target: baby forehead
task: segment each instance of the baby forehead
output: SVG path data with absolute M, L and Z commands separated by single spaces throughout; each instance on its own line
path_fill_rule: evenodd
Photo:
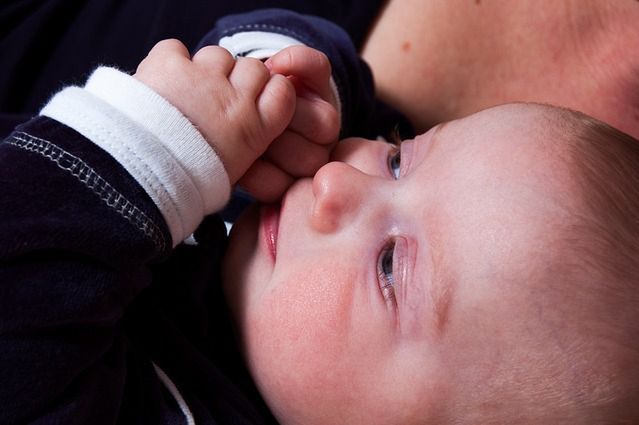
M 433 138 L 432 155 L 430 166 L 439 167 L 439 172 L 446 174 L 445 167 L 458 178 L 465 175 L 479 184 L 525 185 L 529 187 L 538 186 L 549 195 L 556 191 L 565 192 L 572 179 L 570 143 L 574 133 L 562 121 L 562 113 L 554 108 L 539 105 L 513 104 L 489 109 L 439 126 Z
M 436 167 L 439 172 L 445 175 L 447 169 L 458 177 L 465 175 L 471 176 L 479 183 L 485 184 L 487 180 L 502 179 L 503 184 L 527 181 L 529 185 L 535 182 L 562 182 L 570 176 L 570 162 L 569 147 L 566 142 L 570 135 L 559 128 L 544 114 L 520 112 L 512 113 L 507 110 L 502 113 L 498 110 L 491 110 L 459 120 L 440 125 L 433 136 L 428 154 L 430 161 L 427 168 Z
M 571 222 L 580 205 L 580 189 L 574 180 L 559 136 L 556 142 L 552 131 L 543 125 L 548 119 L 543 108 L 495 108 L 483 116 L 479 114 L 441 126 L 433 138 L 433 143 L 420 178 L 423 207 L 421 219 L 428 235 L 436 235 L 448 257 L 447 263 L 456 266 L 467 265 L 470 271 L 483 270 L 488 264 L 500 268 L 498 257 L 513 258 L 514 251 L 525 265 L 531 250 L 542 248 L 552 242 L 552 235 Z M 489 254 L 495 254 L 489 262 L 485 257 Z M 468 252 L 479 253 L 471 257 Z
M 568 137 L 574 133 L 569 130 L 569 113 L 559 108 L 545 105 L 522 103 L 515 103 L 498 106 L 480 111 L 460 119 L 440 124 L 439 129 L 440 137 L 461 137 L 465 139 L 474 138 L 478 140 L 488 138 L 496 148 L 503 149 L 509 145 L 521 149 L 527 146 L 536 149 L 560 149 Z

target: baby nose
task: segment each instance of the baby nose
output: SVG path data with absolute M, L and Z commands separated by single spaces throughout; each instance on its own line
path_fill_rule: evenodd
M 367 183 L 365 174 L 353 167 L 343 162 L 334 161 L 324 165 L 316 174 L 313 179 L 313 186 L 314 202 L 311 219 L 312 225 L 318 232 L 327 233 L 335 231 L 344 226 L 359 208 L 363 200 L 363 194 Z

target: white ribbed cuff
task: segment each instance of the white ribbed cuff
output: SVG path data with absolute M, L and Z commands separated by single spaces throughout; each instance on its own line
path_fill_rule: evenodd
M 164 99 L 132 77 L 113 69 L 100 68 L 90 79 L 87 90 L 74 87 L 66 88 L 55 96 L 40 113 L 54 119 L 74 129 L 110 154 L 132 175 L 159 208 L 167 223 L 175 246 L 195 230 L 205 215 L 223 207 L 229 197 L 230 187 L 228 177 L 219 158 L 199 133 L 182 114 Z
M 203 202 L 205 214 L 209 214 L 221 209 L 230 197 L 230 182 L 220 158 L 200 133 L 182 113 L 154 91 L 136 79 L 113 68 L 102 67 L 97 69 L 87 81 L 85 89 L 94 94 L 114 107 L 151 133 L 158 139 L 187 173 L 197 188 Z

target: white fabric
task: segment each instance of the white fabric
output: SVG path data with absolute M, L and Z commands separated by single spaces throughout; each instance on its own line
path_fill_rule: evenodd
M 186 402 L 173 382 L 163 370 L 153 362 L 153 366 L 156 373 L 160 380 L 168 391 L 173 396 L 181 411 L 184 415 L 187 423 L 187 425 L 195 425 L 194 417 L 188 406 Z
M 223 47 L 229 51 L 236 59 L 238 56 L 255 58 L 260 60 L 267 59 L 285 48 L 295 45 L 305 45 L 297 39 L 282 34 L 260 31 L 247 31 L 220 38 L 219 46 Z M 334 80 L 331 76 L 329 84 L 337 103 L 336 108 L 341 122 L 341 111 L 342 107 L 338 89 Z
M 152 133 L 164 145 L 193 181 L 202 197 L 205 214 L 210 214 L 220 209 L 228 199 L 230 192 L 230 183 L 220 158 L 199 132 L 181 112 L 162 97 L 134 78 L 113 68 L 102 67 L 97 69 L 87 81 L 85 89 L 104 100 Z
M 242 32 L 221 38 L 219 42 L 219 46 L 223 47 L 229 51 L 234 57 L 242 56 L 256 58 L 261 60 L 272 56 L 279 51 L 287 47 L 295 45 L 304 45 L 301 42 L 291 37 L 276 33 L 260 31 L 251 31 L 247 32 Z
M 57 94 L 42 110 L 41 114 L 57 120 L 74 129 L 109 153 L 135 178 L 162 212 L 170 230 L 174 247 L 195 230 L 205 215 L 223 207 L 230 195 L 230 186 L 228 177 L 219 159 L 200 134 L 180 112 L 157 94 L 132 77 L 113 69 L 101 68 L 91 78 L 87 89 L 69 87 Z

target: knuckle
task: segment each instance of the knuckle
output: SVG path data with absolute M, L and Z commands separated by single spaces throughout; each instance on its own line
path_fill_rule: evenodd
M 250 73 L 260 77 L 265 78 L 269 76 L 269 72 L 263 62 L 257 59 L 253 58 L 242 57 L 236 59 L 238 68 L 240 67 Z
M 239 138 L 240 139 L 248 154 L 253 157 L 257 157 L 264 153 L 267 146 L 267 141 L 264 134 L 261 130 L 261 126 L 248 124 L 241 126 L 240 131 L 241 134 Z M 247 122 L 255 123 L 257 121 L 254 117 L 254 111 L 245 109 L 238 111 L 241 117 L 247 117 Z
M 213 45 L 209 45 L 204 47 L 197 51 L 193 57 L 193 61 L 210 60 L 218 61 L 224 63 L 232 63 L 234 59 L 230 52 L 224 48 L 217 46 Z
M 242 63 L 243 65 L 248 67 L 252 66 L 256 67 L 259 66 L 264 67 L 263 63 L 259 60 L 255 58 L 247 57 L 239 57 L 235 59 L 238 63 Z
M 266 152 L 266 157 L 274 164 L 293 177 L 298 178 L 311 176 L 329 160 L 329 152 L 333 146 L 327 146 L 317 145 L 303 136 L 291 130 L 285 130 L 282 134 L 277 137 L 269 146 Z
M 276 97 L 287 104 L 293 104 L 296 100 L 296 94 L 295 89 L 291 81 L 282 75 L 276 74 L 271 77 L 270 83 L 268 89 L 272 91 L 272 95 Z
M 180 57 L 175 55 L 170 55 L 163 58 L 162 62 L 162 66 L 167 74 L 180 75 L 184 73 L 184 68 L 185 64 L 184 59 Z
M 293 181 L 282 174 L 274 174 L 265 167 L 257 167 L 253 165 L 249 173 L 240 178 L 239 183 L 242 187 L 249 191 L 256 199 L 262 202 L 273 202 L 280 198 Z
M 166 39 L 158 42 L 152 49 L 148 55 L 169 56 L 173 56 L 190 57 L 187 49 L 184 44 L 180 41 L 176 39 Z
M 285 69 L 289 69 L 294 61 L 294 57 L 293 52 L 295 51 L 294 46 L 289 48 L 284 49 L 278 52 L 274 58 L 278 59 L 277 60 L 278 67 Z
M 183 44 L 177 39 L 165 39 L 157 42 L 149 52 L 143 62 L 157 62 L 161 63 L 174 58 L 178 58 L 183 59 L 184 57 L 181 53 L 185 48 Z
M 329 60 L 327 56 L 323 52 L 313 49 L 314 54 L 313 55 L 314 61 L 318 71 L 324 76 L 330 76 L 331 72 L 331 65 Z
M 262 92 L 262 96 L 268 99 L 269 105 L 275 105 L 280 110 L 282 109 L 287 111 L 287 122 L 293 116 L 296 100 L 296 94 L 292 83 L 288 79 L 281 75 L 273 75 L 263 88 Z
M 297 59 L 300 63 L 313 69 L 315 73 L 319 75 L 323 78 L 331 74 L 331 64 L 326 54 L 316 49 L 306 46 L 294 46 L 288 51 L 291 62 Z
M 179 40 L 172 38 L 168 39 L 165 39 L 160 41 L 155 44 L 154 48 L 169 48 L 182 47 L 183 45 Z
M 323 150 L 321 154 L 316 153 L 312 154 L 302 155 L 299 159 L 297 173 L 298 177 L 310 176 L 312 175 L 327 162 L 328 156 L 327 151 Z
M 315 112 L 316 119 L 312 121 L 313 124 L 309 130 L 309 136 L 315 141 L 322 144 L 333 142 L 338 137 L 339 127 L 339 118 L 335 109 L 327 103 L 323 103 L 322 106 L 317 108 Z

